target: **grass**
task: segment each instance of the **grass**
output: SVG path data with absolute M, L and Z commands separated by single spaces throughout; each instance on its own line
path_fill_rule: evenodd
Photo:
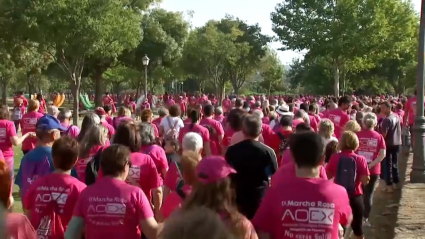
M 14 185 L 13 188 L 13 194 L 12 192 L 15 201 L 13 207 L 13 211 L 16 212 L 23 212 L 22 205 L 22 201 L 19 194 L 19 187 L 16 185 Z M 15 155 L 14 156 L 14 168 L 15 178 L 18 171 L 23 155 L 21 148 L 21 146 L 15 146 L 13 147 Z

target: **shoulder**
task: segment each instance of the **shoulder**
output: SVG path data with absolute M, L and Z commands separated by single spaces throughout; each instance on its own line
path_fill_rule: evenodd
M 7 214 L 7 225 L 8 229 L 18 227 L 18 228 L 23 226 L 25 224 L 30 224 L 30 223 L 27 217 L 24 215 L 20 213 L 13 213 L 13 212 Z

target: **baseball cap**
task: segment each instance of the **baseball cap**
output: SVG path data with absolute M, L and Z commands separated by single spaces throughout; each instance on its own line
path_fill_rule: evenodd
M 63 127 L 58 120 L 54 117 L 50 115 L 45 115 L 39 119 L 36 124 L 36 129 L 38 130 L 42 130 L 46 131 L 51 130 L 57 129 L 55 130 L 65 131 L 68 129 L 64 127 Z
M 206 184 L 209 183 L 214 183 L 229 176 L 231 174 L 233 174 L 237 172 L 227 163 L 223 157 L 219 156 L 210 156 L 201 160 L 198 164 L 196 170 L 196 174 L 198 181 Z
M 98 107 L 95 109 L 95 113 L 100 116 L 106 115 L 106 112 L 102 107 Z

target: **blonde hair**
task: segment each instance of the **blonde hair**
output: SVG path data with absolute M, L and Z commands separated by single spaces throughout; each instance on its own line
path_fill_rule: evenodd
M 350 131 L 344 131 L 342 135 L 340 141 L 339 139 L 338 148 L 341 150 L 351 150 L 355 151 L 359 146 L 359 140 L 357 136 L 354 132 Z
M 352 120 L 348 121 L 344 128 L 344 131 L 351 131 L 355 133 L 359 132 L 361 131 L 361 127 L 355 120 Z
M 131 110 L 129 108 L 122 106 L 118 109 L 117 116 L 120 117 L 131 117 Z
M 196 181 L 196 168 L 201 158 L 200 154 L 193 151 L 188 150 L 184 151 L 183 151 L 180 163 L 181 163 L 181 167 L 182 175 L 183 178 L 185 183 L 189 185 L 193 185 Z
M 32 99 L 28 101 L 27 111 L 30 112 L 36 111 L 38 110 L 40 105 L 39 101 L 35 99 Z
M 363 117 L 362 124 L 363 122 L 363 127 L 365 127 L 367 129 L 372 129 L 376 127 L 377 123 L 377 118 L 376 114 L 375 114 L 371 112 L 367 112 Z
M 108 130 L 105 126 L 101 125 L 93 125 L 83 137 L 81 141 L 80 146 L 79 158 L 84 158 L 89 157 L 90 150 L 95 146 L 99 145 L 103 146 L 105 145 L 108 138 Z
M 181 210 L 171 215 L 171 217 L 165 222 L 164 227 L 160 236 L 161 239 L 193 239 L 197 238 L 208 239 L 236 239 L 228 231 L 226 226 L 221 219 L 217 213 L 205 207 L 195 207 L 188 210 Z
M 332 121 L 328 119 L 325 119 L 321 120 L 319 125 L 318 132 L 319 135 L 326 139 L 330 139 L 332 136 L 334 132 L 334 125 Z

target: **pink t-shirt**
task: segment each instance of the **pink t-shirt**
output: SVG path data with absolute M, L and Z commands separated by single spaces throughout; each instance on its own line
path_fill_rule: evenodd
M 51 200 L 56 200 L 58 208 L 56 212 L 60 218 L 65 230 L 72 217 L 74 207 L 81 193 L 86 187 L 86 185 L 70 175 L 54 173 L 39 178 L 31 184 L 26 193 L 23 204 L 25 209 L 31 211 L 31 215 L 30 220 L 33 227 L 37 230 L 41 226 L 42 228 L 43 217 L 47 214 L 42 210 L 46 208 Z M 44 235 L 42 231 L 37 231 L 39 238 Z
M 210 134 L 207 128 L 198 124 L 194 124 L 193 126 L 194 127 L 190 129 L 191 124 L 188 124 L 181 128 L 179 133 L 178 140 L 180 144 L 181 145 L 183 138 L 188 132 L 193 132 L 197 133 L 202 136 L 203 142 L 204 144 L 209 142 L 210 140 Z
M 291 155 L 289 147 L 282 153 L 281 164 L 281 166 L 283 166 L 289 163 L 292 163 L 293 162 L 292 155 Z
M 210 134 L 210 138 L 211 142 L 210 141 L 211 150 L 211 154 L 214 155 L 221 155 L 221 148 L 219 142 L 218 143 L 219 136 L 224 137 L 224 131 L 221 123 L 211 118 L 205 118 L 200 121 L 200 124 L 205 127 L 208 126 L 212 128 L 214 132 L 214 134 Z
M 291 160 L 291 162 L 284 165 L 280 167 L 272 177 L 271 180 L 271 185 L 273 186 L 277 185 L 281 183 L 285 183 L 288 179 L 296 177 L 295 166 L 293 162 Z M 322 166 L 320 166 L 320 178 L 324 179 L 328 179 L 327 177 L 325 168 Z
M 7 120 L 0 120 L 0 149 L 3 153 L 4 157 L 7 159 L 12 158 L 13 161 L 13 159 L 14 153 L 11 141 L 10 142 L 10 137 L 16 136 L 16 129 L 13 121 Z
M 139 184 L 134 186 L 140 187 L 143 191 L 147 197 L 150 202 L 151 200 L 151 190 L 162 186 L 162 179 L 158 173 L 155 165 L 152 158 L 149 155 L 141 153 L 132 153 L 130 159 L 132 164 L 129 170 L 129 174 L 128 174 L 127 178 L 131 178 Z M 126 181 L 131 184 L 129 180 Z
M 149 200 L 140 188 L 128 184 L 120 180 L 108 177 L 98 179 L 93 185 L 83 190 L 75 206 L 73 216 L 80 217 L 84 219 L 86 223 L 86 238 L 115 238 L 140 239 L 141 235 L 139 228 L 140 221 L 154 217 Z
M 359 140 L 359 147 L 356 152 L 356 154 L 363 156 L 366 160 L 368 164 L 375 160 L 379 154 L 380 149 L 386 149 L 385 141 L 382 135 L 373 130 L 362 129 L 357 135 Z M 370 170 L 370 175 L 381 175 L 381 167 L 379 163 Z
M 176 163 L 172 163 L 169 165 L 169 169 L 166 174 L 164 181 L 164 186 L 168 187 L 171 191 L 175 191 L 177 187 L 179 182 L 182 180 L 182 176 L 177 167 Z
M 336 137 L 336 138 L 340 139 L 342 135 L 343 131 L 343 129 L 348 121 L 350 121 L 350 116 L 345 112 L 340 109 L 333 109 L 335 110 L 330 110 L 328 113 L 328 117 L 334 124 L 334 130 Z
M 417 98 L 418 97 L 414 96 L 410 98 L 409 98 L 407 102 L 406 103 L 405 110 L 408 114 L 408 124 L 412 125 L 413 123 L 414 125 L 414 120 L 416 116 L 416 110 L 417 112 L 416 106 Z
M 292 122 L 292 128 L 295 129 L 297 125 L 301 123 L 305 123 L 303 119 L 301 118 L 296 118 L 298 119 L 294 119 Z
M 66 134 L 76 139 L 77 139 L 80 132 L 80 130 L 77 126 L 69 124 L 70 123 L 62 123 L 60 124 L 68 130 L 64 131 L 66 132 Z
M 8 213 L 6 217 L 6 226 L 7 234 L 10 238 L 19 239 L 38 239 L 38 238 L 35 231 L 30 222 L 26 216 L 20 213 Z
M 36 127 L 35 126 L 39 118 L 40 118 L 45 115 L 38 112 L 33 111 L 35 112 L 29 112 L 23 115 L 21 120 L 20 122 L 22 134 L 23 135 L 30 132 L 34 132 L 36 131 Z M 34 149 L 36 146 L 37 142 L 37 138 L 35 137 L 28 137 L 23 141 L 22 146 L 22 150 L 28 151 Z
M 184 200 L 183 200 L 179 194 L 174 191 L 173 190 L 164 200 L 161 209 L 162 214 L 165 220 L 166 219 L 170 217 L 170 216 L 176 209 L 181 208 L 181 205 Z M 189 195 L 192 189 L 192 187 L 187 185 L 184 185 L 181 190 L 185 195 Z
M 78 177 L 81 182 L 85 183 L 85 173 L 87 165 L 101 148 L 105 146 L 99 145 L 96 146 L 92 147 L 87 157 L 83 158 L 79 158 L 75 166 L 76 172 L 77 170 Z
M 344 188 L 328 180 L 316 178 L 290 178 L 285 182 L 277 185 L 268 189 L 252 221 L 253 224 L 257 230 L 269 234 L 271 238 L 338 238 L 339 224 L 347 225 L 352 213 L 347 193 Z
M 318 131 L 318 125 L 319 121 L 317 119 L 314 115 L 309 115 L 310 123 L 311 128 L 316 132 Z
M 219 122 L 221 125 L 224 121 L 225 117 L 222 115 L 217 115 L 219 116 L 215 116 L 214 119 L 215 120 Z
M 366 159 L 362 156 L 358 155 L 353 152 L 347 151 L 342 151 L 344 152 L 336 153 L 334 154 L 330 157 L 329 162 L 326 166 L 326 170 L 328 178 L 334 178 L 337 173 L 338 164 L 341 157 L 352 157 L 355 159 L 356 163 L 357 170 L 356 178 L 355 183 L 356 181 L 356 186 L 355 195 L 363 195 L 362 183 L 361 178 L 363 176 L 369 176 L 370 174 L 367 163 Z
M 111 116 L 107 115 L 106 118 L 105 117 L 107 123 L 111 125 L 113 125 L 113 118 Z
M 168 167 L 168 163 L 164 149 L 157 145 L 153 145 L 149 146 L 142 146 L 140 153 L 148 154 L 152 159 L 156 167 L 158 174 L 161 175 L 161 182 L 162 184 L 162 179 L 166 176 L 161 174 L 164 170 L 167 171 L 169 166 Z

